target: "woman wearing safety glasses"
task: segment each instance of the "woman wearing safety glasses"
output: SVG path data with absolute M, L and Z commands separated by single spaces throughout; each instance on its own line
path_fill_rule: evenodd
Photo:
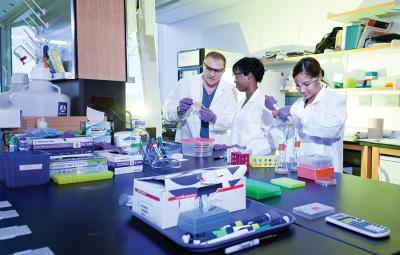
M 238 90 L 245 93 L 245 98 L 238 103 L 230 137 L 230 141 L 228 145 L 233 146 L 244 146 L 251 151 L 252 155 L 265 155 L 271 153 L 270 138 L 271 137 L 270 130 L 274 120 L 270 110 L 264 106 L 265 96 L 258 87 L 258 83 L 261 83 L 265 72 L 264 67 L 261 61 L 255 58 L 244 57 L 235 63 L 232 69 L 235 83 Z M 227 149 L 227 145 L 215 144 L 214 150 L 223 150 Z
M 298 119 L 297 130 L 301 143 L 300 154 L 305 155 L 316 154 L 320 154 L 333 157 L 334 163 L 334 168 L 336 172 L 343 172 L 343 145 L 344 127 L 347 116 L 346 103 L 346 98 L 326 89 L 327 82 L 323 78 L 324 73 L 319 63 L 315 58 L 307 57 L 300 60 L 293 68 L 293 77 L 298 91 L 303 97 L 299 99 L 291 106 L 285 106 L 276 111 L 274 115 L 287 122 L 289 115 Z M 268 97 L 265 102 L 266 107 L 272 110 L 275 99 Z

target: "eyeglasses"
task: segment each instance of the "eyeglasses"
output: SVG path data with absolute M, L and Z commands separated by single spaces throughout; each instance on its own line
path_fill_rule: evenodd
M 236 78 L 240 75 L 243 73 L 242 72 L 238 72 L 236 73 L 232 73 L 232 75 L 235 79 Z
M 300 89 L 300 87 L 308 87 L 316 82 L 319 78 L 320 77 L 316 77 L 312 79 L 312 80 L 304 82 L 305 83 L 299 84 L 295 83 L 297 89 Z
M 207 71 L 212 72 L 212 71 L 216 73 L 221 73 L 226 69 L 224 68 L 218 69 L 212 68 L 208 66 L 204 63 L 203 65 Z

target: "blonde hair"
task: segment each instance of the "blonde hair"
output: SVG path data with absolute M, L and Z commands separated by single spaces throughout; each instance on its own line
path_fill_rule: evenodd
M 210 51 L 210 53 L 209 51 L 205 57 L 206 60 L 209 56 L 210 57 L 214 59 L 221 59 L 224 63 L 224 69 L 226 66 L 226 59 L 224 55 L 216 51 Z

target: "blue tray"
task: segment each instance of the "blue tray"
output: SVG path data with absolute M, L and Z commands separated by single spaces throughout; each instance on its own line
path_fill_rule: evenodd
M 224 241 L 219 242 L 214 244 L 203 245 L 187 244 L 183 242 L 181 238 L 185 233 L 185 232 L 177 227 L 162 229 L 137 213 L 133 212 L 133 216 L 144 222 L 149 225 L 155 229 L 163 235 L 185 249 L 196 252 L 207 252 L 213 250 L 231 246 L 235 244 L 244 242 L 250 240 L 277 232 L 289 227 L 296 219 L 292 214 L 283 211 L 258 202 L 250 199 L 246 199 L 246 209 L 234 212 L 230 214 L 232 221 L 246 219 L 258 216 L 265 213 L 269 213 L 272 215 L 278 215 L 281 217 L 285 215 L 289 217 L 289 222 L 282 224 L 273 226 L 265 230 L 253 232 L 246 233 L 240 236 Z

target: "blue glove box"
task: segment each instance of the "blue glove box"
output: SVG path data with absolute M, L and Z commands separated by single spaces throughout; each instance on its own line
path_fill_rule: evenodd
M 178 228 L 183 230 L 192 234 L 197 234 L 203 232 L 208 231 L 219 228 L 225 225 L 229 225 L 230 221 L 230 212 L 220 207 L 212 206 L 209 211 L 203 212 L 202 208 L 199 208 L 192 210 L 180 213 L 178 220 Z
M 48 182 L 50 178 L 49 173 L 50 158 L 50 154 L 43 151 L 20 151 L 14 152 L 4 153 L 0 155 L 2 163 L 0 178 L 9 188 L 31 186 L 44 184 Z

